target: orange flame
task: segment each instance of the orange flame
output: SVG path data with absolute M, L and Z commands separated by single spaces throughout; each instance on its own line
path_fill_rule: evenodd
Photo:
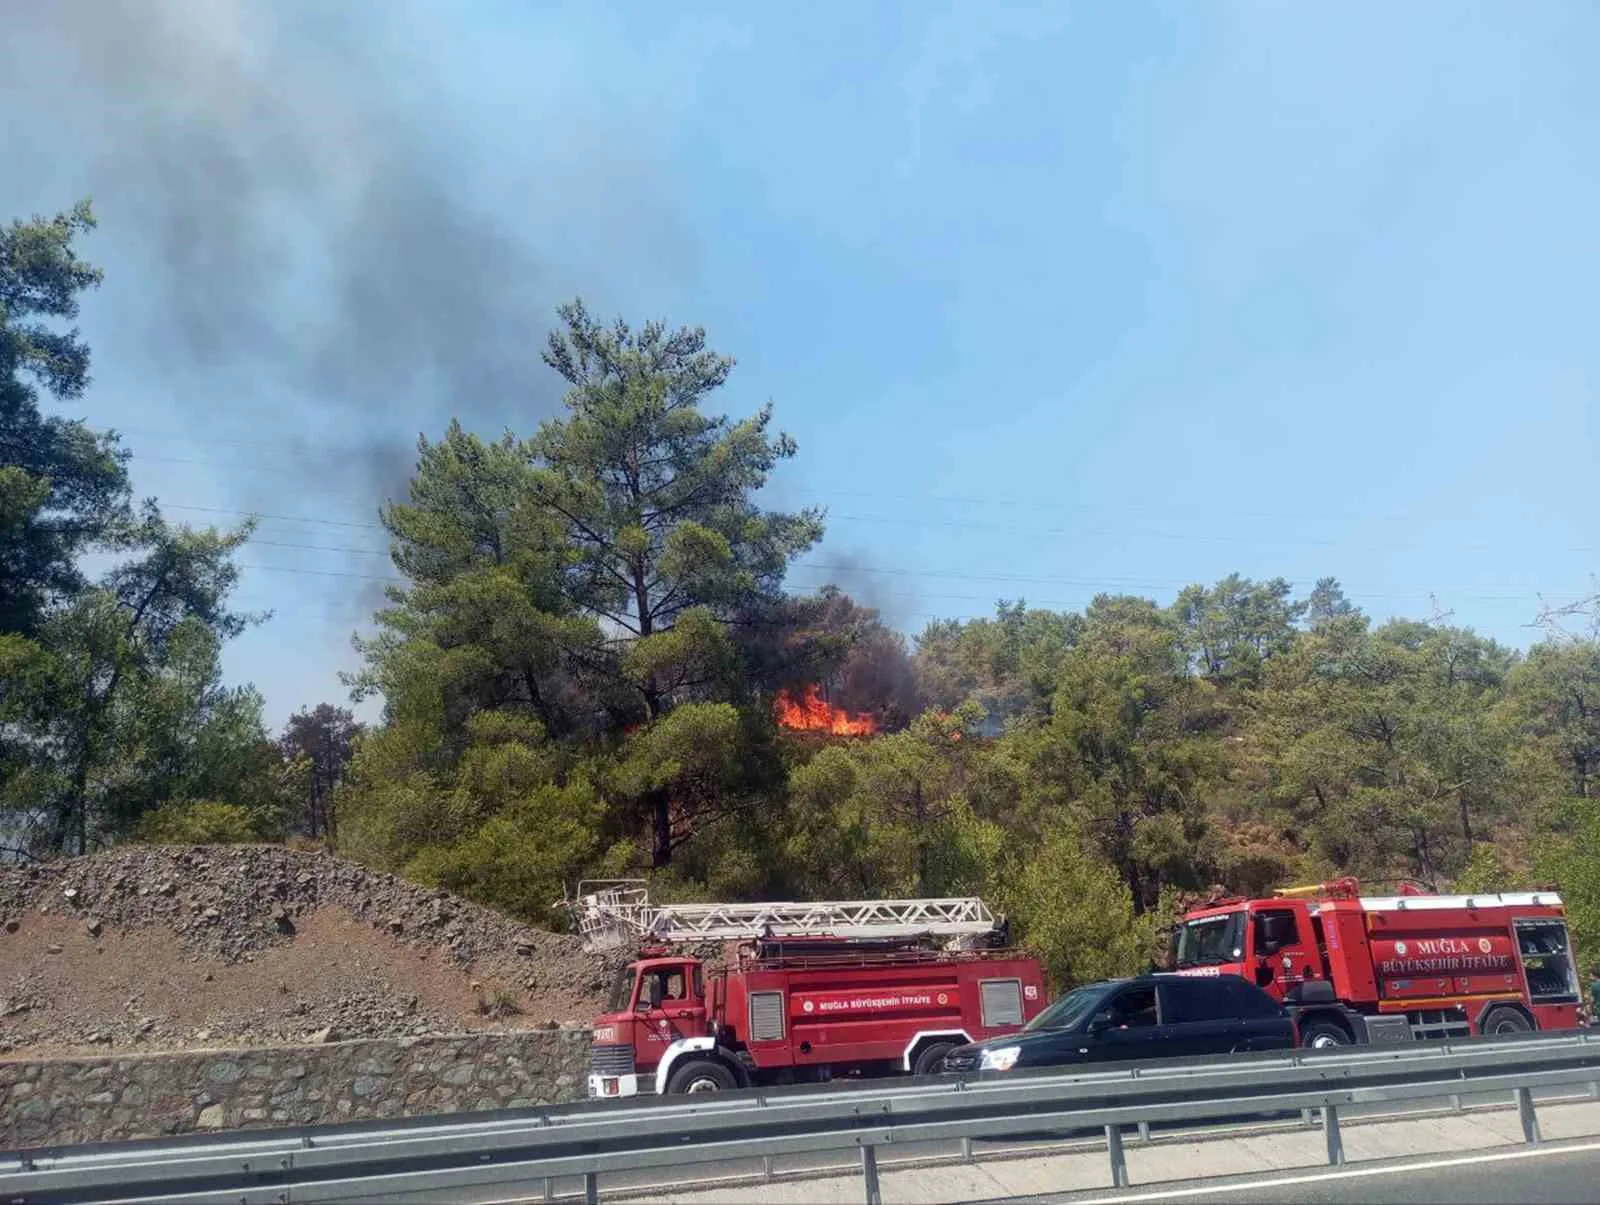
M 847 711 L 833 707 L 823 700 L 816 685 L 807 686 L 802 699 L 797 701 L 786 691 L 779 691 L 774 702 L 774 714 L 781 727 L 797 730 L 830 732 L 835 735 L 870 735 L 878 730 L 877 719 L 867 714 L 853 715 Z

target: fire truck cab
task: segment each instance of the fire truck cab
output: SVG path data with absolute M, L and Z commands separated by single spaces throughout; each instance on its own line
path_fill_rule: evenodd
M 1315 1047 L 1578 1028 L 1580 992 L 1562 901 L 1555 892 L 1460 895 L 1429 894 L 1404 885 L 1396 896 L 1362 897 L 1357 880 L 1348 878 L 1312 887 L 1281 890 L 1271 899 L 1222 898 L 1187 914 L 1173 937 L 1172 970 L 1187 975 L 1239 974 L 1286 1002 L 1295 1011 L 1303 1045 Z
M 646 954 L 618 972 L 608 1012 L 594 1021 L 590 1096 L 602 1098 L 726 1090 L 746 1086 L 937 1071 L 950 1049 L 1017 1031 L 1046 1005 L 1042 966 L 1035 959 L 1004 948 L 1004 929 L 978 900 L 845 901 L 815 904 L 650 906 L 640 897 L 613 896 L 609 903 L 597 891 L 582 916 L 591 948 L 604 948 L 643 934 Z M 721 938 L 723 955 L 711 963 L 673 946 L 702 946 Z

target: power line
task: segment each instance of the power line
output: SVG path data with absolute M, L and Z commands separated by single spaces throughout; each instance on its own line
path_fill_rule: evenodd
M 1015 530 L 1046 534 L 1099 536 L 1110 538 L 1134 536 L 1175 541 L 1248 544 L 1260 542 L 1254 537 L 1201 533 L 1181 533 L 1111 528 L 1021 527 L 1011 524 L 987 524 L 922 516 L 908 517 L 838 513 L 829 515 L 830 520 L 940 527 L 969 527 L 979 530 Z M 1064 509 L 1058 505 L 1031 500 L 961 495 L 913 495 L 846 489 L 823 490 L 799 486 L 783 486 L 786 492 L 827 500 L 842 497 L 874 499 L 924 505 L 935 503 L 966 506 L 994 506 L 1059 514 Z M 1230 517 L 1251 522 L 1330 522 L 1375 521 L 1401 523 L 1447 520 L 1469 521 L 1469 517 L 1437 512 L 1424 516 L 1396 514 L 1311 514 L 1278 511 L 1258 514 L 1235 512 Z M 257 463 L 135 453 L 136 459 L 303 477 L 305 469 Z M 268 447 L 299 455 L 307 453 L 305 447 L 287 443 L 217 439 L 198 440 L 178 433 L 160 433 L 142 429 L 160 438 L 183 439 L 189 442 L 250 448 Z M 1209 517 L 1146 513 L 1138 517 L 1155 522 L 1210 522 Z M 1292 538 L 1295 544 L 1337 545 L 1339 541 L 1298 536 Z M 370 505 L 370 495 L 324 495 Z M 1593 554 L 1593 548 L 1563 549 L 1567 553 Z M 1491 551 L 1483 548 L 1467 548 L 1462 551 Z M 111 428 L 94 427 L 103 432 Z
M 240 562 L 237 568 L 255 571 L 372 581 L 398 585 L 407 585 L 410 579 L 394 575 L 385 575 L 292 566 L 251 564 Z M 938 599 L 995 603 L 996 595 L 938 593 L 918 590 L 910 592 L 873 592 L 879 597 L 915 600 Z M 1350 599 L 1360 601 L 1393 601 L 1425 599 L 1442 591 L 1424 591 L 1413 593 L 1385 594 L 1349 594 Z M 1525 602 L 1539 595 L 1488 595 L 1443 591 L 1459 598 L 1475 601 Z M 1035 598 L 1027 600 L 1031 606 L 1073 608 L 1085 605 L 1084 599 Z M 791 583 L 814 594 L 832 582 L 816 583 Z M 1546 596 L 1558 601 L 1570 596 Z
M 1017 585 L 1065 585 L 1099 589 L 1129 589 L 1178 590 L 1195 583 L 1174 579 L 1164 580 L 1114 577 L 1094 578 L 998 573 L 979 573 L 959 570 L 869 566 L 796 560 L 789 568 L 838 573 L 945 578 L 970 581 L 991 581 Z M 1425 598 L 1431 593 L 1443 593 L 1476 601 L 1526 601 L 1528 594 L 1477 594 L 1478 587 L 1441 587 L 1430 591 L 1351 594 L 1352 599 L 1391 600 Z M 263 540 L 252 536 L 251 544 L 294 550 L 372 556 L 389 556 L 389 550 L 338 545 L 306 544 L 288 541 Z M 920 591 L 906 597 L 934 597 L 965 598 L 978 596 L 932 595 Z M 292 567 L 269 566 L 250 566 L 271 571 L 297 571 Z M 373 576 L 373 580 L 402 582 L 407 579 L 391 576 Z M 346 573 L 339 576 L 370 576 Z
M 1098 528 L 1029 528 L 1000 524 L 977 524 L 925 519 L 900 519 L 878 516 L 830 515 L 830 521 L 836 519 L 867 522 L 902 523 L 915 526 L 958 527 L 1029 534 L 1093 535 L 1124 539 L 1142 536 L 1185 543 L 1213 542 L 1262 546 L 1264 542 L 1244 537 L 1216 536 L 1192 536 L 1175 533 L 1140 532 Z M 383 530 L 382 525 L 371 521 L 338 520 L 218 507 L 163 503 L 166 509 L 260 519 L 264 521 L 327 526 L 367 530 Z M 1294 543 L 1330 547 L 1345 547 L 1355 551 L 1392 551 L 1405 545 L 1393 545 L 1381 550 L 1369 546 L 1341 545 L 1340 541 L 1301 539 Z M 1489 553 L 1497 550 L 1481 546 L 1454 546 L 1457 551 L 1469 553 Z M 1596 550 L 1587 548 L 1556 549 L 1569 555 L 1596 555 Z

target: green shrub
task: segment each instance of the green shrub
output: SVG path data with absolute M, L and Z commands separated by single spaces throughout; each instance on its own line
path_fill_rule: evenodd
M 265 842 L 263 818 L 250 809 L 240 805 L 217 801 L 181 801 L 167 804 L 142 817 L 136 832 L 136 841 L 161 844 L 233 844 Z

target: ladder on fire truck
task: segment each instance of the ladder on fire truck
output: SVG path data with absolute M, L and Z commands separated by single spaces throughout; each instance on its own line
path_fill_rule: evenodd
M 624 948 L 653 942 L 686 943 L 777 937 L 893 938 L 929 935 L 964 943 L 994 932 L 998 922 L 988 907 L 978 898 L 960 898 L 758 903 L 675 904 L 651 905 L 643 880 L 580 881 L 576 899 L 563 903 L 575 913 L 585 948 L 591 951 Z

